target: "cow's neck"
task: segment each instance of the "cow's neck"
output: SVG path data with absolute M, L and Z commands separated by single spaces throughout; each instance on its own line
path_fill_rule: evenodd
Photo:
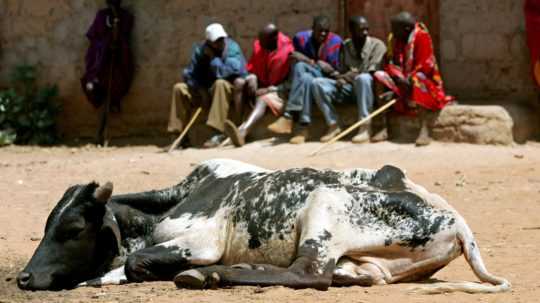
M 152 232 L 156 224 L 170 208 L 178 203 L 178 188 L 172 188 L 163 190 L 113 196 L 107 205 L 110 211 L 114 217 L 121 235 L 121 243 L 128 253 L 141 249 L 150 245 L 155 245 L 152 241 Z

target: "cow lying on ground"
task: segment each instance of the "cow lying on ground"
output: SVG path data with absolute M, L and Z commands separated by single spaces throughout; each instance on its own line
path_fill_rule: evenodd
M 331 286 L 361 285 L 365 286 L 425 280 L 463 253 L 477 277 L 486 284 L 468 282 L 456 283 L 436 283 L 422 289 L 429 292 L 457 291 L 476 292 L 502 292 L 510 289 L 510 284 L 504 279 L 493 276 L 486 270 L 471 231 L 461 216 L 440 197 L 411 182 L 398 167 L 386 166 L 379 170 L 358 169 L 342 172 L 304 168 L 279 171 L 271 171 L 232 160 L 211 160 L 200 165 L 178 185 L 158 191 L 112 196 L 112 183 L 101 186 L 95 183 L 74 186 L 68 189 L 47 220 L 44 237 L 29 263 L 17 278 L 19 288 L 27 290 L 54 290 L 74 288 L 78 285 L 98 285 L 161 280 L 173 280 L 179 288 L 205 288 L 232 285 L 281 285 L 294 288 L 312 288 L 324 290 Z

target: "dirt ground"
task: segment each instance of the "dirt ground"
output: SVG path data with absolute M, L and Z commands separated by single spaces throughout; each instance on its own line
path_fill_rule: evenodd
M 286 144 L 275 145 L 270 140 L 250 144 L 241 149 L 226 148 L 214 150 L 200 150 L 190 149 L 167 154 L 155 146 L 118 147 L 103 149 L 90 146 L 42 148 L 30 147 L 9 147 L 0 149 L 0 302 L 265 302 L 540 302 L 540 292 L 540 143 L 506 147 L 435 143 L 428 147 L 418 149 L 409 144 L 384 143 L 373 145 L 354 146 L 345 142 L 337 144 L 316 157 L 308 157 L 309 152 L 321 145 L 313 142 L 299 147 Z M 378 168 L 386 164 L 393 164 L 405 169 L 412 180 L 443 196 L 464 216 L 475 233 L 488 268 L 491 272 L 509 279 L 514 285 L 510 293 L 490 295 L 451 294 L 432 296 L 408 294 L 407 290 L 412 284 L 404 284 L 366 288 L 357 287 L 333 288 L 326 292 L 311 290 L 292 290 L 281 287 L 264 288 L 238 287 L 221 290 L 195 291 L 177 290 L 172 282 L 138 284 L 99 288 L 87 288 L 58 292 L 22 292 L 16 287 L 15 276 L 30 258 L 42 235 L 46 218 L 68 186 L 79 183 L 113 181 L 116 194 L 162 188 L 174 184 L 189 173 L 195 164 L 209 158 L 229 158 L 241 160 L 272 169 L 280 169 L 304 166 L 339 169 L 358 167 Z M 477 281 L 462 256 L 437 274 L 435 278 L 447 281 Z

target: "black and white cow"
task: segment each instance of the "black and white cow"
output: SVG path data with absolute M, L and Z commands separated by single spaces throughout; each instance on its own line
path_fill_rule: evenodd
M 173 279 L 179 288 L 202 288 L 232 285 L 282 285 L 294 288 L 312 288 L 324 290 L 331 286 L 360 285 L 364 286 L 417 281 L 427 279 L 463 253 L 474 272 L 484 284 L 470 282 L 433 284 L 421 289 L 428 292 L 456 291 L 477 292 L 502 292 L 510 289 L 510 283 L 487 272 L 472 233 L 462 217 L 442 198 L 413 183 L 396 167 L 386 166 L 378 170 L 357 169 L 348 171 L 317 170 L 308 168 L 273 171 L 231 160 L 211 160 L 200 165 L 178 185 L 158 191 L 112 196 L 112 183 L 101 186 L 95 183 L 74 186 L 68 189 L 47 220 L 44 237 L 29 263 L 17 278 L 19 288 L 27 290 L 59 290 L 85 285 L 98 285 Z

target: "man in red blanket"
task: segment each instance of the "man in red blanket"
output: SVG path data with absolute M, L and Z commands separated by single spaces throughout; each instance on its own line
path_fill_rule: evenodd
M 531 57 L 531 61 L 534 79 L 537 86 L 540 87 L 540 0 L 525 0 L 525 12 L 527 32 L 527 40 L 530 51 Z
M 255 95 L 255 105 L 247 120 L 238 127 L 232 121 L 228 120 L 225 123 L 225 132 L 231 140 L 235 146 L 239 147 L 245 144 L 245 139 L 251 129 L 264 115 L 267 107 L 271 109 L 272 113 L 278 116 L 282 114 L 286 97 L 288 91 L 286 81 L 289 74 L 290 66 L 289 57 L 294 50 L 293 44 L 290 38 L 278 30 L 274 23 L 267 24 L 260 32 L 258 39 L 254 42 L 253 49 L 253 53 L 247 65 L 250 75 L 246 77 L 247 95 Z
M 428 112 L 439 111 L 454 98 L 445 94 L 443 83 L 437 64 L 431 37 L 425 25 L 418 22 L 409 12 L 403 12 L 391 18 L 392 30 L 388 40 L 388 50 L 386 63 L 384 71 L 375 72 L 375 78 L 394 93 L 398 100 L 395 106 L 396 112 L 407 115 L 418 115 L 421 121 L 421 130 L 416 141 L 417 146 L 427 145 L 431 142 L 427 122 Z

